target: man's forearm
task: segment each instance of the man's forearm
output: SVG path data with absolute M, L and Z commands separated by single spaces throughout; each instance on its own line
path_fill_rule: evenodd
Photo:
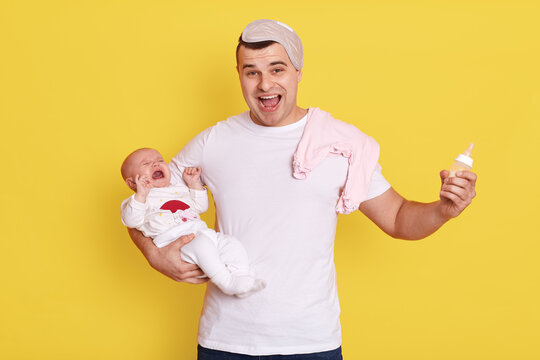
M 132 240 L 139 249 L 143 254 L 149 262 L 152 255 L 156 253 L 157 248 L 152 241 L 152 239 L 144 236 L 138 229 L 128 228 L 128 232 Z
M 132 240 L 146 258 L 151 267 L 174 280 L 196 284 L 207 282 L 207 278 L 201 279 L 200 276 L 204 275 L 197 265 L 182 261 L 180 254 L 180 250 L 182 246 L 188 243 L 194 238 L 194 234 L 185 235 L 181 236 L 178 240 L 162 248 L 155 246 L 151 238 L 145 237 L 138 229 L 128 228 L 129 234 Z
M 412 201 L 404 201 L 399 210 L 396 216 L 394 237 L 407 240 L 415 240 L 422 239 L 430 235 L 440 228 L 445 223 L 449 220 L 449 218 L 444 217 L 441 211 L 440 200 L 432 203 L 420 203 Z

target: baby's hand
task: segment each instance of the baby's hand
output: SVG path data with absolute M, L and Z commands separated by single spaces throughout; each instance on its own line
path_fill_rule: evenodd
M 183 175 L 183 179 L 184 181 L 190 189 L 203 190 L 204 188 L 200 182 L 199 179 L 200 179 L 201 169 L 200 167 L 189 167 L 184 169 Z
M 136 175 L 135 181 L 136 185 L 136 192 L 135 199 L 140 202 L 144 203 L 146 200 L 146 198 L 149 193 L 151 188 L 152 188 L 152 184 L 149 177 L 147 176 L 142 176 Z

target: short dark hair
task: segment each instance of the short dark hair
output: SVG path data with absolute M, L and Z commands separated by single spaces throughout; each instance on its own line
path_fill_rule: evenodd
M 256 50 L 265 48 L 277 42 L 272 40 L 257 42 L 246 42 L 242 40 L 241 34 L 238 40 L 238 44 L 236 50 L 236 61 L 238 65 L 238 53 L 241 46 L 245 46 L 246 48 Z

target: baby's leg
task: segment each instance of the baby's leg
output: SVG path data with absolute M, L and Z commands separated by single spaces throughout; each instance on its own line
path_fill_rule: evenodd
M 197 232 L 193 240 L 185 245 L 181 249 L 181 259 L 187 262 L 198 265 L 207 276 L 211 278 L 227 270 L 225 264 L 221 259 L 215 243 L 212 238 L 201 232 Z
M 233 236 L 217 233 L 217 239 L 220 256 L 228 269 L 233 275 L 242 276 L 250 281 L 254 281 L 251 290 L 244 294 L 236 295 L 239 297 L 244 297 L 249 295 L 266 287 L 265 281 L 256 278 L 254 273 L 251 269 L 247 252 L 241 242 Z
M 217 237 L 217 246 L 221 258 L 227 267 L 232 273 L 245 275 L 252 274 L 247 252 L 241 242 L 233 236 L 227 235 L 220 233 L 216 233 Z
M 213 230 L 198 231 L 193 240 L 181 248 L 181 255 L 183 260 L 192 263 L 197 264 L 210 279 L 214 283 L 226 294 L 231 295 L 236 295 L 240 297 L 246 296 L 263 288 L 265 284 L 250 276 L 247 271 L 242 273 L 233 274 L 227 267 L 218 250 L 216 234 Z

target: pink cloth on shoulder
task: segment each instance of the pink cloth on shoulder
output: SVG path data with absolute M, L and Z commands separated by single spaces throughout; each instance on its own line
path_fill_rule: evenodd
M 377 165 L 379 156 L 379 145 L 374 139 L 363 133 L 353 125 L 344 122 L 333 118 L 330 114 L 317 108 L 309 108 L 305 128 L 303 134 L 293 158 L 293 176 L 298 179 L 305 179 L 318 164 L 328 156 L 342 156 L 348 158 L 348 173 L 342 193 L 336 205 L 336 212 L 344 214 L 348 214 L 358 209 L 361 202 L 366 199 L 371 181 L 371 177 Z

